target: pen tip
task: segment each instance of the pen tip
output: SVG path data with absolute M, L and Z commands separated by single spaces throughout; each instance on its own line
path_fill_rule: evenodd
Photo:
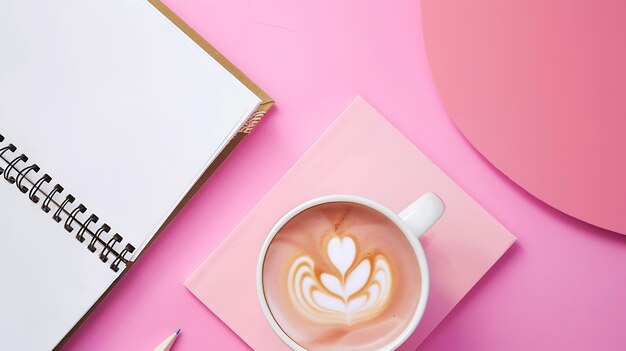
M 179 329 L 176 331 L 176 335 L 178 335 L 180 333 L 181 329 Z

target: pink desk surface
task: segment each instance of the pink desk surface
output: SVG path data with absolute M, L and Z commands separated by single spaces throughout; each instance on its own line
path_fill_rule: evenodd
M 422 344 L 419 350 L 626 350 L 626 298 L 626 237 L 587 225 L 557 211 L 530 196 L 496 170 L 470 146 L 445 113 L 432 82 L 423 45 L 419 1 L 407 0 L 332 1 L 166 0 L 167 4 L 275 98 L 279 104 L 263 123 L 239 147 L 66 345 L 67 350 L 150 350 L 178 327 L 184 329 L 173 350 L 244 350 L 248 347 L 182 285 L 185 280 L 359 93 L 519 239 L 516 243 Z

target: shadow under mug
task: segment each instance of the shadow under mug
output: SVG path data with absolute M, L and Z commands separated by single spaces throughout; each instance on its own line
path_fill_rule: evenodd
M 428 298 L 429 288 L 429 272 L 426 258 L 423 248 L 418 239 L 440 218 L 445 210 L 445 205 L 436 194 L 430 192 L 423 195 L 398 214 L 373 200 L 351 195 L 329 195 L 310 200 L 292 209 L 279 220 L 270 231 L 262 247 L 257 265 L 256 280 L 257 293 L 264 315 L 274 332 L 287 346 L 296 351 L 308 351 L 298 344 L 283 331 L 272 315 L 265 297 L 262 275 L 266 253 L 274 237 L 286 223 L 303 211 L 322 204 L 338 202 L 345 202 L 354 203 L 366 206 L 382 214 L 391 220 L 404 234 L 413 248 L 418 262 L 421 275 L 421 286 L 419 299 L 412 318 L 398 337 L 379 350 L 394 350 L 403 344 L 415 330 L 423 316 Z

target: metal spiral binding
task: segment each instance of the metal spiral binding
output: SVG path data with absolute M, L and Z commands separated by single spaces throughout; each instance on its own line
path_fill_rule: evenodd
M 36 164 L 31 164 L 33 165 L 27 167 L 19 172 L 18 177 L 17 175 L 16 180 L 18 189 L 23 193 L 29 192 L 27 187 L 22 185 L 22 182 L 30 171 L 34 171 L 36 173 L 40 170 L 39 166 Z
M 6 169 L 0 168 L 0 174 L 8 183 L 13 184 L 35 204 L 41 200 L 37 194 L 38 192 L 44 195 L 41 208 L 46 214 L 51 211 L 51 202 L 58 206 L 52 217 L 54 221 L 58 223 L 62 221 L 61 215 L 67 215 L 64 225 L 65 230 L 71 233 L 74 229 L 74 222 L 79 226 L 75 238 L 81 243 L 90 238 L 86 249 L 93 253 L 99 250 L 96 245 L 102 246 L 98 256 L 102 262 L 107 262 L 110 256 L 115 257 L 110 266 L 113 271 L 118 272 L 121 264 L 128 264 L 129 260 L 125 257 L 135 252 L 135 247 L 127 243 L 121 253 L 115 250 L 114 246 L 122 242 L 123 238 L 119 233 L 115 233 L 108 241 L 102 237 L 104 233 L 109 233 L 112 228 L 104 222 L 95 232 L 90 229 L 90 225 L 96 224 L 99 220 L 98 216 L 92 213 L 86 220 L 79 220 L 77 216 L 86 213 L 87 207 L 81 203 L 71 210 L 67 209 L 76 201 L 74 195 L 68 194 L 60 205 L 55 201 L 55 195 L 63 193 L 64 187 L 57 183 L 47 194 L 42 188 L 44 183 L 49 184 L 53 178 L 47 174 L 42 175 L 37 181 L 33 182 L 26 177 L 30 174 L 40 172 L 40 167 L 34 163 L 18 170 L 20 163 L 28 163 L 28 157 L 23 153 L 11 159 L 5 153 L 14 153 L 18 150 L 12 143 L 0 148 L 0 159 L 8 164 Z M 6 139 L 0 134 L 0 143 Z M 86 239 L 86 235 L 92 237 Z M 26 184 L 30 184 L 30 188 Z
M 39 201 L 39 197 L 36 196 L 36 194 L 39 190 L 41 186 L 44 182 L 49 183 L 52 179 L 48 174 L 44 174 L 34 185 L 31 189 L 29 193 L 29 197 L 33 203 L 37 203 Z
M 126 253 L 130 253 L 131 254 L 134 252 L 135 248 L 130 244 L 126 244 L 125 248 L 122 251 L 115 259 L 112 263 L 110 268 L 117 272 L 119 271 L 119 264 L 122 263 L 123 259 L 124 258 Z
M 8 182 L 12 184 L 16 181 L 16 177 L 10 176 L 11 169 L 15 169 L 16 164 L 20 161 L 26 162 L 28 159 L 27 155 L 22 154 L 21 155 L 17 157 L 12 161 L 9 164 L 4 173 L 4 179 L 8 181 Z

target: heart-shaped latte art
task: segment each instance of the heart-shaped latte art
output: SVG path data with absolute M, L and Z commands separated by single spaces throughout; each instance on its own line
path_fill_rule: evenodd
M 353 263 L 356 255 L 356 246 L 352 238 L 346 236 L 342 238 L 335 236 L 328 243 L 327 250 L 327 254 L 332 264 L 338 269 L 342 276 L 343 276 Z
M 351 236 L 340 237 L 334 233 L 332 238 L 328 242 L 326 249 L 328 259 L 332 265 L 341 274 L 337 277 L 336 272 L 322 272 L 318 278 L 315 273 L 315 262 L 309 255 L 302 255 L 293 262 L 290 269 L 288 282 L 290 299 L 298 311 L 310 320 L 322 323 L 338 323 L 350 325 L 362 321 L 368 320 L 378 315 L 386 306 L 390 296 L 392 278 L 390 266 L 386 257 L 379 255 L 373 259 L 365 258 L 355 265 L 357 244 Z

